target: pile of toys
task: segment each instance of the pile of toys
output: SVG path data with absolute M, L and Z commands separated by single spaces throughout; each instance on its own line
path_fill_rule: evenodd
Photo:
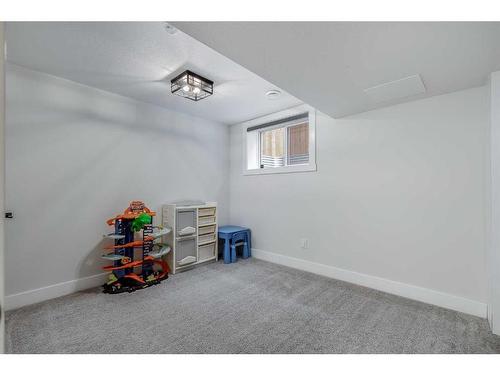
M 114 227 L 114 233 L 108 234 L 104 237 L 114 240 L 114 245 L 105 247 L 110 252 L 101 256 L 105 259 L 112 261 L 114 265 L 103 267 L 103 269 L 111 272 L 108 282 L 103 285 L 103 292 L 113 294 L 125 292 L 131 292 L 157 284 L 168 277 L 169 269 L 168 264 L 161 258 L 170 251 L 170 247 L 160 242 L 161 237 L 169 233 L 171 229 L 153 225 L 153 219 L 155 212 L 146 207 L 142 201 L 132 201 L 124 213 L 108 220 L 107 224 Z

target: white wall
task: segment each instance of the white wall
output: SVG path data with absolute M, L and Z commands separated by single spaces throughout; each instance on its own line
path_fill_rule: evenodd
M 104 220 L 123 211 L 131 200 L 143 200 L 150 208 L 158 210 L 162 203 L 185 199 L 213 200 L 219 202 L 220 223 L 226 222 L 228 215 L 228 128 L 222 125 L 139 102 L 65 80 L 9 64 L 7 70 L 6 160 L 7 164 L 6 208 L 14 212 L 15 218 L 6 224 L 6 261 L 9 266 L 7 270 L 6 287 L 10 307 L 17 306 L 100 282 L 99 278 L 91 278 L 79 285 L 69 282 L 101 273 L 102 235 L 110 231 Z M 52 289 L 21 293 L 70 281 Z
M 301 259 L 368 277 L 361 284 L 383 289 L 385 280 L 435 293 L 438 300 L 426 299 L 439 305 L 442 296 L 484 305 L 488 299 L 485 261 L 489 163 L 489 112 L 487 87 L 477 88 L 409 103 L 335 120 L 321 113 L 317 117 L 317 172 L 248 176 L 242 176 L 242 132 L 238 126 L 231 127 L 229 148 L 228 129 L 221 125 L 132 100 L 9 64 L 7 71 L 7 98 L 6 157 L 7 165 L 6 208 L 14 211 L 15 219 L 6 223 L 7 295 L 14 306 L 20 305 L 100 282 L 98 277 L 79 285 L 70 281 L 100 274 L 101 235 L 109 231 L 104 220 L 123 210 L 130 200 L 140 199 L 156 210 L 164 202 L 189 198 L 219 201 L 221 221 L 249 226 L 253 231 L 253 248 L 295 259 Z M 308 238 L 310 248 L 304 251 L 299 248 L 300 238 Z M 426 300 L 425 296 L 401 292 L 409 297 Z M 44 288 L 59 283 L 55 288 Z
M 231 128 L 231 156 L 230 217 L 232 223 L 250 227 L 253 232 L 253 247 L 264 251 L 256 254 L 271 260 L 288 259 L 285 263 L 300 267 L 307 264 L 281 257 L 274 254 L 306 260 L 335 268 L 331 275 L 346 276 L 345 270 L 355 271 L 344 278 L 388 291 L 485 316 L 487 293 L 485 270 L 486 226 L 486 178 L 488 174 L 488 91 L 482 87 L 408 103 L 334 120 L 319 112 L 317 118 L 317 172 L 248 176 L 242 176 L 242 133 L 240 125 Z M 309 238 L 309 250 L 300 250 L 300 238 Z M 312 265 L 307 269 L 316 270 L 322 267 Z

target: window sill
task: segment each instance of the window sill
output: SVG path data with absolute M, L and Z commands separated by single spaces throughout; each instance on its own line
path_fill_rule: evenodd
M 254 175 L 277 174 L 290 173 L 309 172 L 313 172 L 317 171 L 316 164 L 309 164 L 307 165 L 302 165 L 292 166 L 273 168 L 269 168 L 245 170 L 242 175 Z

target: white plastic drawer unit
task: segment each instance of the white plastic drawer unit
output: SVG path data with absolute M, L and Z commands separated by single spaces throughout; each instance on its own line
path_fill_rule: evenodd
M 214 207 L 209 207 L 207 208 L 199 208 L 198 216 L 200 217 L 207 216 L 214 216 L 215 214 L 216 208 Z
M 186 236 L 193 235 L 196 231 L 196 209 L 181 209 L 177 211 L 176 216 L 176 220 L 177 236 Z
M 199 258 L 200 262 L 204 260 L 211 259 L 215 257 L 215 242 L 213 242 L 213 243 L 200 246 L 198 250 Z
M 198 238 L 198 239 L 199 244 L 208 243 L 206 242 L 211 242 L 215 241 L 216 237 L 215 233 L 209 233 L 211 234 L 200 235 Z
M 213 224 L 215 224 L 216 221 L 215 216 L 205 216 L 203 217 L 199 217 L 198 220 L 198 225 L 201 226 Z
M 207 226 L 201 227 L 198 229 L 198 233 L 201 237 L 201 235 L 215 233 L 216 229 L 216 226 L 214 225 L 209 225 Z
M 193 201 L 189 202 L 188 201 L 171 204 L 162 205 L 162 223 L 164 226 L 172 229 L 168 234 L 164 236 L 164 242 L 171 247 L 171 251 L 164 256 L 165 260 L 169 265 L 173 274 L 182 271 L 187 270 L 198 264 L 208 262 L 212 260 L 217 260 L 218 256 L 217 229 L 217 202 L 197 202 Z

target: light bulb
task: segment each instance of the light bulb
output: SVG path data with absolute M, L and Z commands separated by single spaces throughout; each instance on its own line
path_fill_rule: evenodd
M 201 91 L 199 87 L 195 87 L 193 90 L 194 95 L 195 94 L 199 94 L 200 92 Z
M 183 89 L 184 92 L 188 92 L 190 91 L 190 87 L 186 84 L 187 85 L 184 85 L 182 89 Z

